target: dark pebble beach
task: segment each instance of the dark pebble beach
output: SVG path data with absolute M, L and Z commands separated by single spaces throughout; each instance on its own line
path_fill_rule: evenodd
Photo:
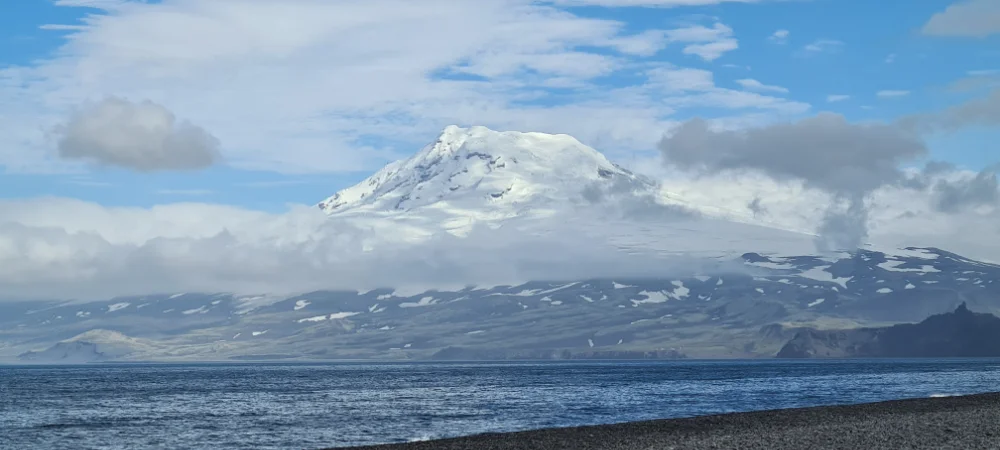
M 731 414 L 606 425 L 478 435 L 460 438 L 354 448 L 397 450 L 462 449 L 489 450 L 509 449 L 626 450 L 681 449 L 743 449 L 747 450 L 810 449 L 1000 449 L 1000 393 L 891 401 L 856 405 L 806 408 Z

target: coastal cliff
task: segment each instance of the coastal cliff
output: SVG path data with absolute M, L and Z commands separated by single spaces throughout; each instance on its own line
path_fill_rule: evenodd
M 932 316 L 917 324 L 901 324 L 888 327 L 839 330 L 827 330 L 805 329 L 798 332 L 777 354 L 777 358 L 821 358 L 868 357 L 1000 357 L 1000 319 L 992 314 L 976 313 L 969 310 L 964 302 L 955 311 Z

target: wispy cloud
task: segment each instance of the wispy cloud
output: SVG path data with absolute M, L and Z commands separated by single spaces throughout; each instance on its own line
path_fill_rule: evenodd
M 740 79 L 735 81 L 745 89 L 760 92 L 765 92 L 788 93 L 788 89 L 780 86 L 772 85 L 766 85 L 755 79 Z
M 777 30 L 768 37 L 768 40 L 774 43 L 781 44 L 786 44 L 790 34 L 789 30 L 781 29 Z
M 703 6 L 727 3 L 761 3 L 774 0 L 550 0 L 552 3 L 569 6 L 592 6 L 615 7 L 671 7 L 694 6 Z
M 90 187 L 110 187 L 114 185 L 110 182 L 94 180 L 83 178 L 71 178 L 73 179 L 66 180 L 65 183 L 79 186 Z
M 910 95 L 911 92 L 907 90 L 881 90 L 876 93 L 876 96 L 880 98 L 895 98 L 902 97 Z
M 714 61 L 725 53 L 738 49 L 738 42 L 733 36 L 733 29 L 721 23 L 716 23 L 711 27 L 706 27 L 702 25 L 696 25 L 666 31 L 665 36 L 669 42 L 688 43 L 681 51 L 685 54 L 695 55 L 706 61 Z
M 311 180 L 273 180 L 269 181 L 258 181 L 234 183 L 234 186 L 240 187 L 259 188 L 265 188 L 289 186 L 311 184 L 317 183 L 317 181 Z
M 210 195 L 214 193 L 214 191 L 205 189 L 160 189 L 154 192 L 159 195 L 184 196 L 203 196 Z
M 804 52 L 815 54 L 815 53 L 834 52 L 839 50 L 845 45 L 842 41 L 830 39 L 818 39 L 803 47 Z
M 59 24 L 44 24 L 39 26 L 39 29 L 45 30 L 66 31 L 78 31 L 85 30 L 87 26 L 81 25 Z
M 889 64 L 894 63 L 896 58 L 896 54 L 894 53 L 887 55 L 887 57 L 885 59 L 885 63 Z
M 978 91 L 1000 87 L 1000 70 L 994 69 L 981 69 L 979 70 L 971 70 L 966 72 L 967 76 L 953 81 L 947 86 L 947 90 L 953 92 L 963 92 Z
M 850 95 L 836 94 L 831 94 L 826 97 L 827 102 L 831 103 L 844 101 L 850 99 L 851 97 Z

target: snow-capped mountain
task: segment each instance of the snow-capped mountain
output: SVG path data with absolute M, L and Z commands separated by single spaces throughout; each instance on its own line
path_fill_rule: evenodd
M 475 239 L 519 238 L 552 227 L 556 233 L 536 233 L 534 244 L 562 237 L 563 248 L 586 247 L 589 251 L 551 260 L 567 266 L 585 265 L 584 256 L 602 261 L 596 273 L 525 280 L 459 288 L 418 289 L 397 285 L 371 290 L 324 290 L 288 296 L 181 293 L 134 296 L 87 303 L 53 302 L 0 303 L 0 360 L 46 361 L 126 359 L 137 360 L 327 359 L 362 358 L 405 359 L 559 358 L 732 357 L 773 356 L 801 327 L 844 328 L 919 321 L 932 314 L 952 311 L 961 301 L 978 311 L 1000 313 L 1000 266 L 978 262 L 937 248 L 865 249 L 849 252 L 816 254 L 812 235 L 731 220 L 699 211 L 682 210 L 663 195 L 657 184 L 610 162 L 603 155 L 568 136 L 447 127 L 437 140 L 410 158 L 391 164 L 357 185 L 343 190 L 319 204 L 333 223 L 352 220 L 391 238 L 421 239 L 443 230 L 460 236 L 475 223 L 490 227 Z M 460 266 L 497 259 L 510 242 L 500 241 L 477 258 L 458 258 Z M 614 272 L 625 255 L 643 262 Z M 519 247 L 514 253 L 536 251 L 535 247 Z M 670 259 L 684 266 L 660 264 Z
M 380 240 L 416 242 L 441 232 L 465 237 L 477 224 L 495 229 L 505 225 L 525 232 L 571 234 L 585 241 L 607 243 L 620 251 L 668 254 L 686 253 L 714 257 L 730 257 L 753 251 L 799 254 L 813 250 L 813 235 L 733 220 L 710 209 L 696 209 L 661 191 L 659 184 L 609 161 L 603 154 L 570 136 L 528 132 L 496 131 L 480 126 L 465 128 L 450 125 L 433 141 L 411 157 L 390 164 L 358 184 L 340 191 L 319 203 L 318 207 L 337 220 L 348 220 L 379 232 Z
M 541 133 L 499 132 L 478 126 L 469 128 L 448 126 L 436 140 L 411 157 L 388 165 L 360 183 L 341 191 L 318 204 L 320 208 L 330 214 L 361 210 L 376 211 L 405 211 L 419 208 L 445 210 L 452 209 L 490 211 L 505 211 L 513 216 L 530 210 L 542 210 L 588 199 L 603 190 L 627 191 L 637 195 L 651 195 L 655 193 L 655 183 L 608 161 L 602 154 L 567 135 L 554 135 Z

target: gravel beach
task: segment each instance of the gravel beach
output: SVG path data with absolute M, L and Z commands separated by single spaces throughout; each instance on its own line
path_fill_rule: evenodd
M 867 404 L 780 410 L 627 423 L 620 424 L 479 435 L 452 439 L 354 448 L 398 450 L 459 449 L 493 450 L 506 449 L 640 450 L 667 449 L 895 449 L 1000 449 L 1000 393 L 892 401 Z

